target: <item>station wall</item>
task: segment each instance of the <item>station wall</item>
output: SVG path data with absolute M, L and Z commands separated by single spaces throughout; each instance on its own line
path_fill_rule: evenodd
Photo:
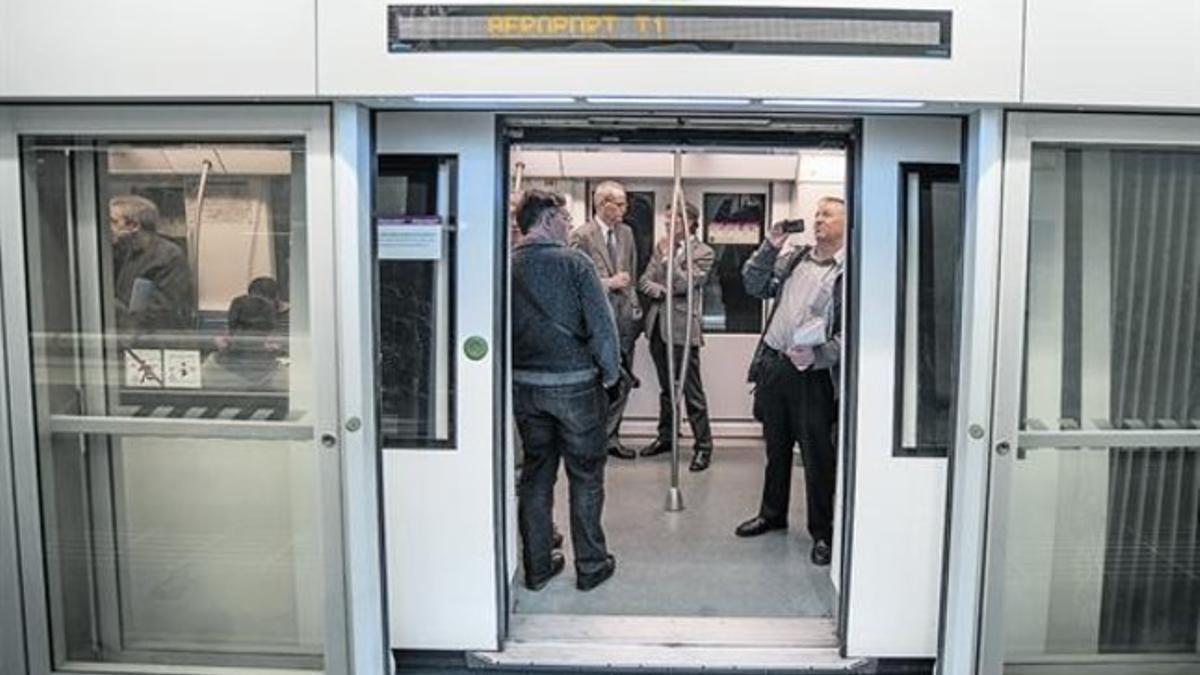
M 161 98 L 184 99 L 308 97 L 315 96 L 316 42 L 316 0 L 206 0 L 202 2 L 157 2 L 153 0 L 5 0 L 0 3 L 0 98 L 53 98 L 90 99 Z
M 534 54 L 530 53 L 388 54 L 387 7 L 405 0 L 213 0 L 203 3 L 165 3 L 146 0 L 10 0 L 0 4 L 0 99 L 217 99 L 367 97 L 395 98 L 416 94 L 459 93 L 521 94 L 559 92 L 576 94 L 769 96 L 809 98 L 914 99 L 936 102 L 1200 108 L 1200 5 L 1163 0 L 1131 4 L 1117 0 L 1030 2 L 1026 0 L 906 0 L 898 5 L 890 0 L 779 0 L 762 4 L 784 7 L 824 7 L 952 10 L 952 55 L 950 59 L 697 54 Z M 699 0 L 687 4 L 733 5 L 737 3 Z
M 1029 2 L 1026 35 L 1025 91 L 1022 100 L 1030 104 L 1156 107 L 1200 107 L 1200 15 L 1200 3 L 1159 0 L 1131 3 L 1120 0 L 1091 0 L 1085 3 L 1060 0 L 1051 2 Z
M 570 92 L 578 95 L 711 96 L 926 99 L 931 100 L 1015 101 L 1019 95 L 1022 5 L 1018 0 L 980 3 L 963 0 L 905 0 L 903 9 L 953 10 L 953 58 L 796 57 L 792 56 L 678 53 L 565 54 L 489 53 L 485 59 L 470 53 L 409 54 L 395 55 L 387 53 L 387 5 L 412 4 L 393 0 L 325 0 L 318 5 L 321 52 L 318 81 L 321 95 L 390 97 L 417 94 L 460 93 L 536 94 L 550 92 Z M 892 0 L 787 0 L 755 4 L 782 7 L 898 8 Z M 686 5 L 734 5 L 738 3 L 699 0 Z M 606 4 L 651 4 L 616 2 Z

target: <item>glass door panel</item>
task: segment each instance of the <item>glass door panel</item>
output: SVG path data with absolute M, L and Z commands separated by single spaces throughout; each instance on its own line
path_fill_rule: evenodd
M 296 138 L 245 142 L 159 142 L 35 137 L 23 139 L 25 238 L 31 360 L 51 662 L 56 669 L 99 663 L 324 668 L 327 550 L 340 544 L 325 540 L 322 463 L 315 441 L 317 392 L 312 335 L 304 141 Z
M 1007 235 L 1006 254 L 1022 252 L 1024 288 L 1006 281 L 1001 302 L 1022 304 L 1000 310 L 1023 320 L 1023 341 L 1002 335 L 998 366 L 997 429 L 1003 439 L 994 454 L 988 578 L 990 604 L 985 621 L 984 672 L 1086 672 L 1089 666 L 1109 672 L 1198 672 L 1200 664 L 1200 339 L 1200 150 L 1183 147 L 1040 141 L 1035 135 L 1028 146 L 1027 231 Z

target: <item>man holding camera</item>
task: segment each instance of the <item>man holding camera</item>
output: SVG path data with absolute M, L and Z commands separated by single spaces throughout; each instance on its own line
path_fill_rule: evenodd
M 565 466 L 569 483 L 570 531 L 574 553 L 577 589 L 588 591 L 608 579 L 615 572 L 615 558 L 608 553 L 601 518 L 605 494 L 604 485 L 607 409 L 617 390 L 620 377 L 618 337 L 601 284 L 587 256 L 566 246 L 571 217 L 561 194 L 529 189 L 516 206 L 516 222 L 523 236 L 512 255 L 513 409 L 525 454 L 518 485 L 518 514 L 525 582 L 530 590 L 540 590 L 565 567 L 565 558 L 554 549 L 555 533 L 552 520 L 554 492 L 560 457 Z
M 635 341 L 641 330 L 641 308 L 636 292 L 636 249 L 632 229 L 622 221 L 628 206 L 626 191 L 619 182 L 607 180 L 598 184 L 593 191 L 593 219 L 570 233 L 570 245 L 586 254 L 591 259 L 605 291 L 615 319 L 619 336 L 622 366 L 630 378 L 633 371 L 633 358 Z M 637 455 L 620 442 L 619 431 L 630 390 L 636 384 L 630 379 L 623 382 L 614 401 L 609 410 L 607 450 L 610 455 L 622 459 L 632 459 Z
M 799 441 L 803 458 L 807 505 L 807 527 L 814 543 L 809 557 L 816 566 L 830 564 L 836 472 L 836 450 L 832 434 L 837 421 L 834 375 L 841 353 L 840 297 L 846 203 L 838 197 L 821 198 L 814 221 L 815 245 L 798 247 L 781 256 L 781 250 L 788 236 L 784 223 L 773 224 L 765 241 L 743 268 L 743 282 L 749 295 L 776 301 L 751 368 L 750 378 L 755 384 L 754 414 L 763 424 L 767 461 L 761 505 L 758 514 L 738 526 L 736 535 L 747 538 L 787 527 L 791 481 L 793 446 Z

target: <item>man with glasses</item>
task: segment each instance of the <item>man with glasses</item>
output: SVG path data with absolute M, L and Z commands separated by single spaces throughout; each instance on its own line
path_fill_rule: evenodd
M 632 373 L 634 345 L 641 328 L 642 310 L 637 296 L 635 279 L 637 262 L 635 242 L 632 229 L 622 221 L 628 205 L 625 189 L 618 181 L 602 181 L 593 190 L 593 219 L 570 233 L 570 246 L 584 252 L 591 259 L 605 291 L 616 322 L 620 343 L 621 363 L 626 373 Z M 607 434 L 607 450 L 610 455 L 623 459 L 633 459 L 636 455 L 634 451 L 623 446 L 619 438 L 619 429 L 628 399 L 630 386 L 623 384 L 609 410 Z
M 563 555 L 554 550 L 553 499 L 560 457 L 565 465 L 569 484 L 570 533 L 575 560 L 577 589 L 587 591 L 606 581 L 615 572 L 615 558 L 608 553 L 601 518 L 603 508 L 607 409 L 616 392 L 620 378 L 618 336 L 600 282 L 587 256 L 566 246 L 571 219 L 562 196 L 549 191 L 527 190 L 515 208 L 517 226 L 523 236 L 512 255 L 513 408 L 525 454 L 518 485 L 518 516 L 526 587 L 538 591 L 566 567 Z

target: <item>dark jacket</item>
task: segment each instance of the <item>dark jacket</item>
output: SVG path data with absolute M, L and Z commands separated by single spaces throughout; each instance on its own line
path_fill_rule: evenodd
M 113 251 L 114 278 L 118 324 L 123 330 L 138 333 L 194 329 L 195 295 L 190 268 L 181 247 L 154 232 L 139 232 L 116 241 Z M 135 285 L 140 278 L 149 285 L 139 298 L 135 298 Z
M 585 254 L 558 243 L 543 241 L 526 241 L 516 246 L 512 258 L 512 313 L 514 381 L 546 385 L 575 383 L 598 373 L 605 387 L 615 384 L 620 376 L 618 337 L 610 308 L 592 263 Z

